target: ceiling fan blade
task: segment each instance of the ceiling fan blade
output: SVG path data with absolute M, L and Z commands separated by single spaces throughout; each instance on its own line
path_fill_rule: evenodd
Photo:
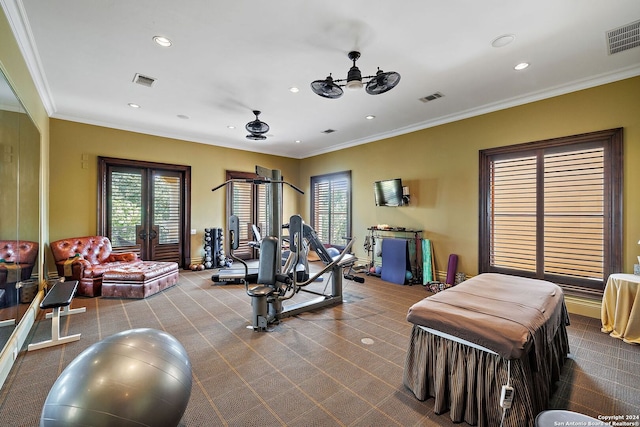
M 322 97 L 333 99 L 339 98 L 344 93 L 341 87 L 334 83 L 333 79 L 329 76 L 324 80 L 317 80 L 312 82 L 311 85 L 312 91 L 316 94 Z
M 399 82 L 401 77 L 399 73 L 395 72 L 383 72 L 379 69 L 375 76 L 367 83 L 366 88 L 366 92 L 372 95 L 382 94 L 394 88 Z
M 259 134 L 250 133 L 249 135 L 246 135 L 246 138 L 252 140 L 266 140 L 266 136 Z

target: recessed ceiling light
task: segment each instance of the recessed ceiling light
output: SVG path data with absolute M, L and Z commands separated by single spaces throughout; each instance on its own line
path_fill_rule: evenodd
M 299 88 L 295 87 L 291 87 L 290 86 L 289 91 L 293 93 L 297 93 L 299 92 Z
M 511 34 L 506 34 L 498 37 L 493 40 L 492 40 L 491 44 L 494 48 L 498 48 L 503 47 L 509 44 L 515 40 L 515 35 Z
M 301 143 L 301 140 L 295 140 L 295 143 Z
M 190 117 L 186 115 L 182 114 L 178 114 L 177 117 L 181 119 L 189 119 Z
M 163 47 L 170 47 L 172 44 L 171 40 L 165 37 L 161 36 L 154 36 L 153 39 L 157 44 Z
M 365 118 L 368 120 L 372 120 L 376 117 L 373 115 L 367 115 Z
M 128 103 L 128 105 L 132 108 L 141 108 L 141 106 L 137 104 L 133 103 Z
M 529 67 L 530 64 L 526 62 L 523 62 L 518 64 L 513 68 L 518 71 L 523 70 Z
M 230 129 L 235 129 L 235 126 L 231 125 L 228 125 L 227 128 Z

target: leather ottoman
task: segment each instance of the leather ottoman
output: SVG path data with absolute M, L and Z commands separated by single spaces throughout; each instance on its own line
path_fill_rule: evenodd
M 103 275 L 102 286 L 102 297 L 129 298 L 136 298 L 141 299 L 157 293 L 176 284 L 179 278 L 179 271 L 178 264 L 174 262 L 166 262 L 145 261 L 132 265 L 125 265 L 105 271 Z

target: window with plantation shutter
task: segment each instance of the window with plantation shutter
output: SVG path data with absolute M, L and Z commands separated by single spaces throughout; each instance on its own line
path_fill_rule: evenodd
M 228 199 L 227 210 L 227 217 L 234 215 L 238 216 L 240 226 L 238 239 L 239 243 L 239 249 L 233 250 L 233 255 L 239 258 L 247 260 L 258 258 L 258 251 L 248 244 L 254 240 L 252 225 L 256 225 L 261 232 L 263 238 L 266 234 L 267 215 L 269 214 L 266 203 L 267 197 L 268 185 L 260 184 L 255 184 L 248 182 L 235 181 L 229 184 L 227 188 L 227 195 Z M 248 179 L 252 180 L 258 178 L 256 174 L 246 172 L 234 171 L 227 171 L 227 179 Z
M 345 237 L 351 237 L 351 173 L 351 171 L 311 177 L 311 225 L 314 229 L 323 243 L 341 247 L 346 245 Z
M 589 292 L 601 292 L 609 274 L 622 270 L 622 129 L 615 129 L 593 133 L 480 151 L 480 245 L 479 272 L 500 272 L 539 278 L 559 283 L 570 290 Z

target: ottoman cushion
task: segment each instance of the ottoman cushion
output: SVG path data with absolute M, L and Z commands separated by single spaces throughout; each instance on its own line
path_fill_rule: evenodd
M 102 297 L 130 298 L 144 298 L 159 292 L 174 285 L 178 282 L 179 273 L 178 264 L 174 262 L 143 261 L 133 265 L 123 265 L 104 272 L 102 283 Z

